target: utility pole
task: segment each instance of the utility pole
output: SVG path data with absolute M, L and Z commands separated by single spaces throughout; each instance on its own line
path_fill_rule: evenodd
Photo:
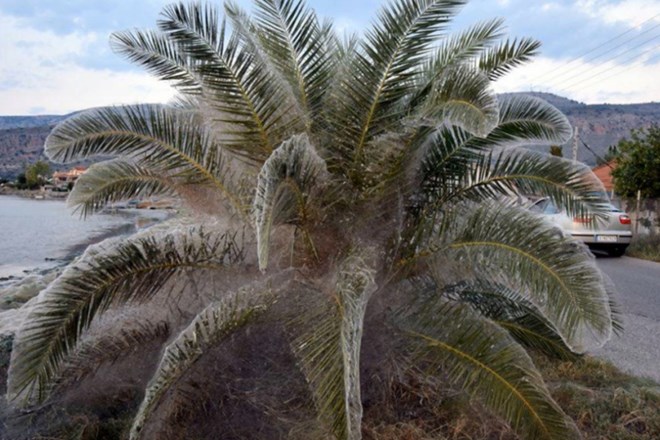
M 637 190 L 636 207 L 636 214 L 635 231 L 635 235 L 637 235 L 639 230 L 640 217 L 641 205 L 641 190 Z
M 578 144 L 579 132 L 579 128 L 576 126 L 574 130 L 574 134 L 573 151 L 573 156 L 572 154 L 573 161 L 577 162 L 578 154 Z

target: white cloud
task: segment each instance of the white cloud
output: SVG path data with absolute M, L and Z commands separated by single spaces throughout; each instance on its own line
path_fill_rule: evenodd
M 0 14 L 0 52 L 2 56 L 0 63 L 0 114 L 63 113 L 90 107 L 123 103 L 165 101 L 173 95 L 167 84 L 160 83 L 146 74 L 86 68 L 78 64 L 76 60 L 87 52 L 100 36 L 94 33 L 73 33 L 61 36 L 51 32 L 34 29 L 27 21 Z
M 554 10 L 560 9 L 561 6 L 557 3 L 551 2 L 547 2 L 549 3 L 544 3 L 541 7 L 542 11 L 546 12 Z
M 120 73 L 107 70 L 93 70 L 74 65 L 60 65 L 63 69 L 40 75 L 34 86 L 20 84 L 0 91 L 0 114 L 9 115 L 36 114 L 60 114 L 92 107 L 121 104 L 149 102 L 165 102 L 173 96 L 172 90 L 166 84 L 160 83 L 144 74 L 126 72 Z
M 590 16 L 600 19 L 609 24 L 618 23 L 623 23 L 632 27 L 636 27 L 645 22 L 651 20 L 655 22 L 660 22 L 660 3 L 656 0 L 623 0 L 613 3 L 603 0 L 578 0 L 576 3 L 577 8 Z
M 639 103 L 652 101 L 660 102 L 660 84 L 657 80 L 660 69 L 660 60 L 650 64 L 640 60 L 633 64 L 618 64 L 614 62 L 591 63 L 578 61 L 567 64 L 566 60 L 546 58 L 538 58 L 535 62 L 516 69 L 495 84 L 496 91 L 501 92 L 527 91 L 531 90 L 553 93 L 586 103 Z

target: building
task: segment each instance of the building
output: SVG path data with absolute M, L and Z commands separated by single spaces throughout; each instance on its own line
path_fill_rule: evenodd
M 72 169 L 67 171 L 57 171 L 53 173 L 52 181 L 53 187 L 60 188 L 67 187 L 74 182 L 83 174 L 86 172 L 86 168 L 82 166 L 77 166 Z
M 613 197 L 614 191 L 614 185 L 613 178 L 611 173 L 617 167 L 616 161 L 610 161 L 591 169 L 596 176 L 602 183 L 608 193 Z

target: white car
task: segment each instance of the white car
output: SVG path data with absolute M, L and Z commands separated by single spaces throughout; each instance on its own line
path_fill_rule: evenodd
M 612 256 L 619 257 L 623 255 L 632 238 L 631 220 L 628 214 L 610 204 L 610 209 L 606 216 L 603 220 L 596 221 L 591 217 L 571 217 L 564 211 L 557 208 L 549 198 L 543 198 L 533 203 L 531 210 L 542 214 L 559 227 L 563 232 L 584 243 L 591 249 L 604 251 Z

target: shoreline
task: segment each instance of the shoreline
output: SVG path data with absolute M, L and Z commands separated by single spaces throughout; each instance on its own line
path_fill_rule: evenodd
M 5 186 L 6 187 L 0 187 L 0 196 L 4 196 L 17 197 L 25 199 L 36 200 L 55 200 L 66 201 L 66 200 L 70 192 L 57 192 L 42 190 L 41 189 L 35 190 L 21 190 L 13 188 L 9 188 Z
M 52 271 L 66 266 L 83 253 L 88 247 L 114 237 L 126 237 L 144 229 L 176 216 L 177 210 L 159 208 L 154 206 L 150 209 L 127 208 L 122 206 L 99 213 L 103 217 L 111 216 L 116 219 L 107 224 L 94 228 L 91 234 L 81 232 L 77 239 L 63 241 L 57 249 L 51 249 L 51 242 L 45 249 L 42 245 L 38 251 L 13 256 L 9 256 L 0 260 L 0 291 L 33 276 L 42 276 Z M 0 193 L 8 203 L 13 199 L 17 203 L 32 203 L 36 206 L 49 206 L 38 204 L 42 200 L 32 198 L 33 194 L 40 191 L 22 191 L 18 193 Z M 59 212 L 64 208 L 64 204 L 50 205 Z M 44 199 L 48 202 L 55 200 L 65 201 L 64 197 L 56 199 Z M 41 239 L 31 235 L 28 239 Z M 49 207 L 44 208 L 50 212 Z

